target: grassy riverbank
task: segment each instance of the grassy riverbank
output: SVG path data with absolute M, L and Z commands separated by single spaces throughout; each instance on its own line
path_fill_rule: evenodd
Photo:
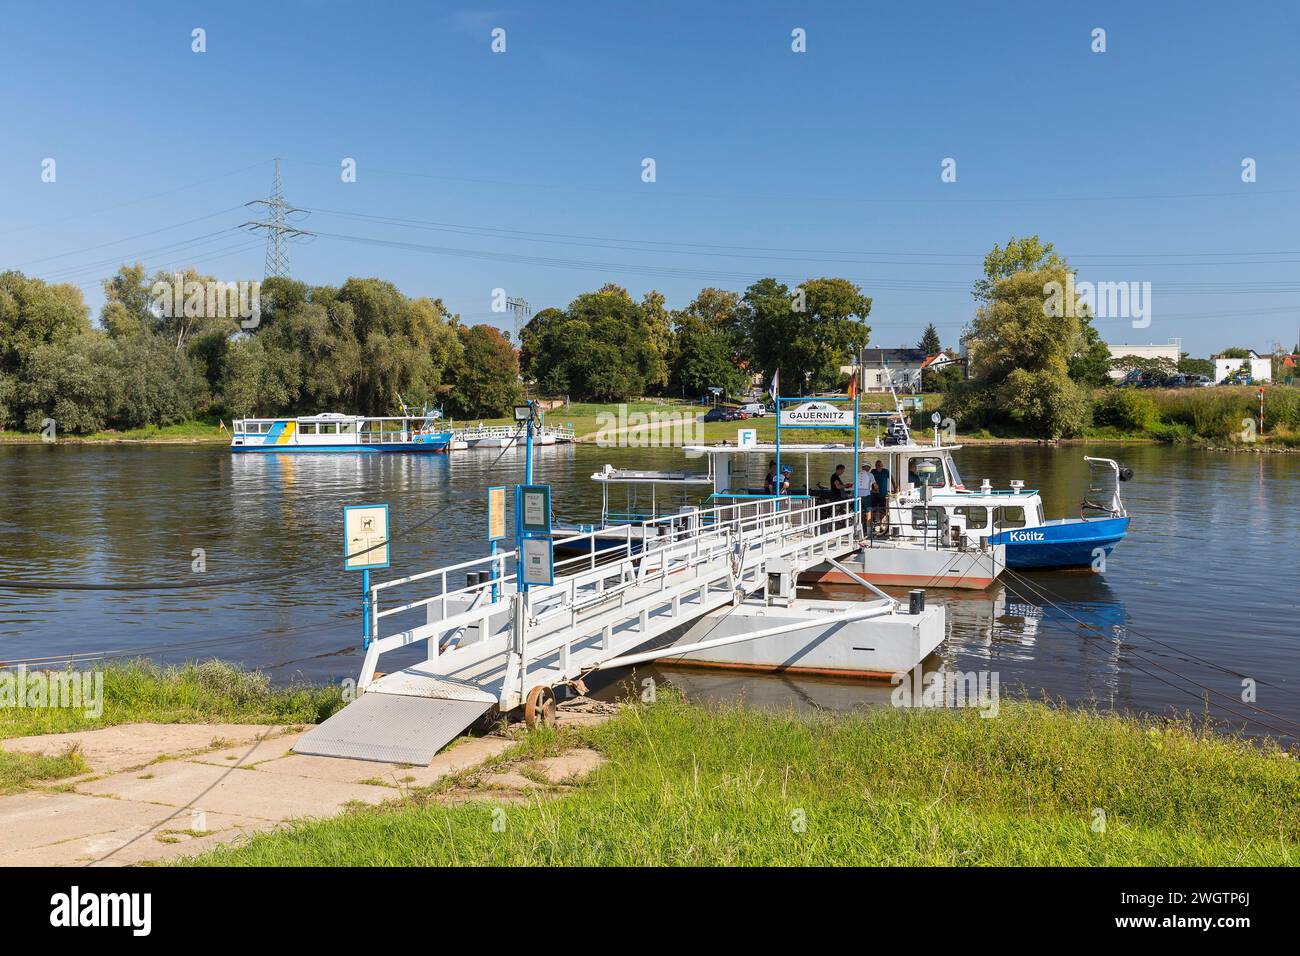
M 102 669 L 103 677 L 102 713 L 89 717 L 86 712 L 101 709 L 84 702 L 81 707 L 17 706 L 0 706 L 0 750 L 4 739 L 42 734 L 73 732 L 133 722 L 172 723 L 246 723 L 307 724 L 320 722 L 343 705 L 339 688 L 305 684 L 273 687 L 267 675 L 214 660 L 165 667 L 142 660 L 106 664 L 88 663 L 77 668 L 87 674 Z M 28 704 L 31 699 L 31 679 L 38 671 L 28 671 Z M 0 680 L 13 672 L 0 672 Z
M 414 792 L 397 805 L 360 809 L 336 818 L 299 824 L 190 861 L 204 865 L 891 865 L 1241 865 L 1294 863 L 1300 828 L 1300 765 L 1274 748 L 1217 738 L 1191 725 L 1139 721 L 1024 702 L 1004 702 L 1000 716 L 986 720 L 973 711 L 910 712 L 884 708 L 851 715 L 801 715 L 728 707 L 711 711 L 662 696 L 659 704 L 630 706 L 605 724 L 587 729 L 532 733 L 523 746 L 536 757 L 580 742 L 601 751 L 609 761 L 584 782 L 557 798 L 502 804 L 448 800 L 440 791 Z
M 1092 422 L 1079 439 L 1090 441 L 1144 441 L 1252 451 L 1292 450 L 1300 448 L 1300 388 L 1289 386 L 1265 386 L 1264 431 L 1258 431 L 1259 400 L 1257 388 L 1219 386 L 1211 388 L 1166 389 L 1141 390 L 1114 388 L 1096 390 L 1092 402 Z M 1006 424 L 961 434 L 958 440 L 1019 439 L 1026 437 L 1012 425 Z
M 111 430 L 82 435 L 66 435 L 58 433 L 55 440 L 60 443 L 108 444 L 117 443 L 214 443 L 229 444 L 231 434 L 220 427 L 216 420 L 192 420 L 165 426 L 152 426 L 120 431 Z M 9 431 L 0 431 L 0 444 L 31 443 L 41 443 L 45 441 L 39 433 Z
M 1092 424 L 1067 442 L 1149 442 L 1261 451 L 1300 449 L 1300 387 L 1266 386 L 1263 433 L 1245 421 L 1258 422 L 1258 393 L 1254 387 L 1217 387 L 1209 389 L 1141 390 L 1111 388 L 1098 390 L 1093 395 Z M 571 425 L 581 441 L 662 447 L 697 441 L 711 443 L 735 440 L 738 428 L 755 428 L 760 442 L 775 440 L 774 415 L 742 421 L 701 423 L 688 427 L 682 423 L 702 417 L 708 408 L 666 399 L 619 403 L 573 403 L 555 408 L 546 414 L 549 424 Z M 130 443 L 228 443 L 231 435 L 214 420 L 197 420 L 166 426 L 58 437 L 59 442 L 95 444 Z M 981 428 L 958 428 L 956 440 L 962 443 L 1035 443 L 1044 440 L 1008 423 Z M 929 434 L 928 415 L 934 411 L 944 414 L 941 394 L 924 394 L 925 412 L 913 423 L 918 435 Z M 799 431 L 798 442 L 837 442 L 849 440 L 849 433 L 841 430 Z M 892 396 L 873 393 L 861 396 L 861 412 L 893 410 Z M 0 431 L 0 443 L 41 443 L 38 433 Z M 513 424 L 512 418 L 483 419 L 484 424 Z M 864 424 L 863 435 L 869 441 L 875 427 Z M 476 422 L 453 421 L 455 428 Z

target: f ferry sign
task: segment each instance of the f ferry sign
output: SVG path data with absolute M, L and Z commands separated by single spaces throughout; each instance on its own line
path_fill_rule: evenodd
M 810 401 L 791 408 L 782 408 L 779 413 L 779 424 L 784 427 L 796 427 L 855 428 L 854 407 L 838 407 L 834 404 L 827 402 Z

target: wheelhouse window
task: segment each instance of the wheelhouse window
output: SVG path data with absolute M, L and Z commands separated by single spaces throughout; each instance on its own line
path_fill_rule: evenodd
M 933 471 L 929 477 L 929 487 L 934 488 L 946 487 L 946 479 L 943 461 L 938 457 L 916 457 L 909 460 L 906 481 L 919 488 L 923 486 L 924 480 L 923 469 L 928 466 L 933 466 Z
M 972 530 L 988 528 L 988 508 L 982 506 L 959 506 L 954 508 L 955 514 L 965 517 L 967 528 Z
M 934 506 L 927 507 L 921 506 L 912 507 L 912 527 L 917 530 L 938 528 L 942 521 L 945 513 L 945 508 Z
M 1024 507 L 1016 506 L 1003 506 L 995 509 L 996 521 L 1001 528 L 1015 528 L 1024 527 L 1026 523 Z

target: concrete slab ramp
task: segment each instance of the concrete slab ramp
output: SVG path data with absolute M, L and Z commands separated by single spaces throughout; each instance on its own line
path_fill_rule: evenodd
M 299 738 L 293 749 L 294 753 L 426 766 L 440 749 L 472 724 L 495 703 L 493 698 L 465 700 L 403 695 L 371 691 L 364 694 L 337 713 Z

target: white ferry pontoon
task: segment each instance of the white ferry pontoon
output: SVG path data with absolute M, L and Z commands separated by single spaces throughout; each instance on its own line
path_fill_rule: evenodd
M 448 451 L 452 433 L 444 428 L 439 413 L 427 412 L 418 416 L 370 417 L 331 413 L 300 417 L 235 419 L 232 426 L 231 452 L 239 453 L 435 453 Z

